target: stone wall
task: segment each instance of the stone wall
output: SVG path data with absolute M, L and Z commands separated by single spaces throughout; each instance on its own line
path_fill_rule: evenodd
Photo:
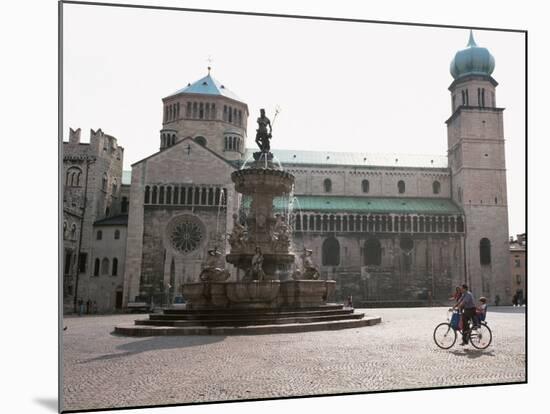
M 305 195 L 361 196 L 376 197 L 411 197 L 434 198 L 451 198 L 451 181 L 449 171 L 445 169 L 390 168 L 362 167 L 348 166 L 326 167 L 304 166 L 296 167 L 290 166 L 285 169 L 295 176 L 295 193 Z M 325 191 L 324 183 L 325 179 L 330 179 L 332 183 L 332 188 L 330 192 Z M 405 193 L 399 193 L 398 185 L 399 180 L 405 181 Z M 435 194 L 433 190 L 433 181 L 437 181 L 441 184 L 439 193 Z M 363 192 L 362 181 L 369 180 L 369 189 L 368 193 Z
M 428 300 L 430 295 L 435 300 L 444 302 L 451 296 L 455 286 L 464 283 L 464 259 L 462 251 L 463 236 L 459 234 L 372 234 L 365 233 L 351 234 L 312 234 L 297 232 L 294 238 L 294 247 L 297 252 L 305 247 L 313 250 L 313 259 L 320 267 L 322 278 L 337 280 L 337 299 L 342 300 L 352 294 L 355 301 Z M 334 238 L 338 241 L 340 258 L 338 266 L 323 265 L 323 243 L 329 238 Z M 365 241 L 377 239 L 381 248 L 381 260 L 379 265 L 366 265 Z M 412 240 L 412 249 L 404 249 L 401 242 L 406 238 Z

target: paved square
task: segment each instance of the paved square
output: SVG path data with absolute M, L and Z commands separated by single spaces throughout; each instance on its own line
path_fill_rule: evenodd
M 440 350 L 432 339 L 433 328 L 446 318 L 446 308 L 364 309 L 365 314 L 382 316 L 382 323 L 374 326 L 336 331 L 248 336 L 196 336 L 136 338 L 111 335 L 115 325 L 129 322 L 148 315 L 121 315 L 65 318 L 64 325 L 69 328 L 63 332 L 64 409 L 69 410 L 119 407 L 307 395 L 476 384 L 508 383 L 525 381 L 525 308 L 491 307 L 487 319 L 493 333 L 493 344 L 484 351 L 475 350 L 471 346 L 461 347 L 457 344 L 449 350 Z

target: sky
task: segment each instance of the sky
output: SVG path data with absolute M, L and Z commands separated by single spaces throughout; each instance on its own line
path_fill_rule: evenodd
M 449 65 L 456 52 L 466 47 L 469 31 L 465 29 L 405 26 L 390 24 L 359 23 L 232 15 L 101 7 L 66 4 L 64 8 L 64 38 L 63 51 L 64 89 L 63 138 L 67 141 L 69 128 L 82 128 L 82 140 L 88 142 L 90 127 L 114 136 L 125 149 L 124 169 L 158 150 L 162 116 L 162 98 L 205 76 L 209 65 L 213 76 L 247 103 L 250 111 L 247 146 L 254 147 L 253 138 L 260 107 L 272 118 L 276 107 L 281 109 L 274 125 L 272 147 L 283 149 L 307 149 L 372 153 L 445 155 L 447 147 L 446 120 L 451 113 Z M 510 235 L 525 232 L 525 55 L 523 34 L 498 31 L 474 30 L 477 45 L 489 48 L 497 63 L 492 75 L 499 83 L 496 94 L 497 106 L 505 108 L 504 121 Z

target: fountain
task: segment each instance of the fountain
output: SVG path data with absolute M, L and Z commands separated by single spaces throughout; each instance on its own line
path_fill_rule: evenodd
M 151 315 L 149 320 L 136 321 L 135 326 L 114 328 L 116 332 L 131 335 L 241 333 L 290 332 L 325 329 L 336 329 L 369 325 L 381 322 L 379 317 L 365 318 L 363 313 L 355 313 L 353 309 L 344 309 L 342 305 L 328 303 L 334 294 L 336 284 L 335 280 L 319 280 L 320 272 L 311 259 L 312 251 L 304 247 L 296 267 L 296 256 L 291 247 L 292 232 L 287 217 L 283 214 L 274 215 L 273 202 L 276 197 L 288 197 L 294 187 L 294 176 L 283 170 L 270 151 L 271 125 L 262 109 L 256 141 L 261 150 L 254 153 L 254 160 L 233 173 L 231 177 L 237 192 L 251 199 L 250 212 L 242 224 L 237 213 L 233 215 L 233 228 L 229 237 L 230 251 L 225 257 L 225 261 L 236 267 L 236 280 L 230 280 L 230 273 L 224 266 L 222 253 L 215 247 L 208 251 L 208 258 L 197 282 L 184 284 L 182 292 L 187 301 L 186 310 L 166 309 L 162 315 Z

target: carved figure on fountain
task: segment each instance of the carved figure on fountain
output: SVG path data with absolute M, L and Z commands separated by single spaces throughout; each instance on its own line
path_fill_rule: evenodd
M 315 280 L 319 279 L 320 274 L 318 269 L 313 263 L 311 258 L 312 250 L 305 248 L 300 256 L 301 264 L 301 268 L 294 272 L 293 277 L 296 280 Z
M 287 224 L 284 216 L 280 214 L 276 216 L 275 226 L 274 224 L 272 235 L 274 250 L 288 252 L 290 245 L 290 235 L 291 233 L 290 228 Z
M 237 214 L 233 214 L 234 223 L 233 224 L 233 229 L 229 237 L 229 241 L 232 251 L 243 250 L 246 244 L 246 230 L 244 226 L 239 222 Z
M 222 253 L 215 246 L 214 249 L 209 250 L 207 256 L 205 265 L 199 277 L 201 281 L 206 282 L 218 282 L 227 280 L 230 276 L 229 271 L 224 268 L 224 259 Z
M 255 250 L 255 254 L 252 256 L 251 265 L 246 274 L 243 280 L 246 281 L 251 281 L 256 280 L 261 281 L 265 279 L 265 274 L 263 268 L 263 264 L 264 258 L 260 247 L 256 246 Z

